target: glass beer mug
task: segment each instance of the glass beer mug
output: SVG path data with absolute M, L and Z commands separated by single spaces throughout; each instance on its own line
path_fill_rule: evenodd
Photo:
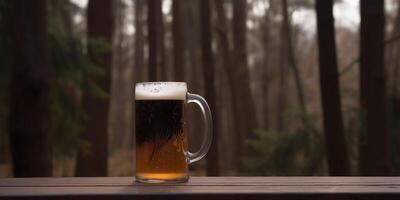
M 136 181 L 140 182 L 153 183 L 184 182 L 188 180 L 188 164 L 195 162 L 204 157 L 210 148 L 212 137 L 212 120 L 210 108 L 205 100 L 199 95 L 188 93 L 186 83 L 182 82 L 145 82 L 136 84 L 135 93 L 135 120 L 136 144 Z M 195 103 L 200 106 L 203 114 L 205 135 L 200 149 L 194 153 L 188 152 L 188 140 L 187 142 L 188 129 L 186 107 L 187 103 Z

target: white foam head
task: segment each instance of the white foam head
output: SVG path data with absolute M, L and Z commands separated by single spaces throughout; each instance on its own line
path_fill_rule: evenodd
M 145 82 L 143 83 L 138 83 L 136 84 L 135 93 L 135 99 L 138 100 L 184 100 L 186 99 L 187 87 L 186 83 L 182 82 Z

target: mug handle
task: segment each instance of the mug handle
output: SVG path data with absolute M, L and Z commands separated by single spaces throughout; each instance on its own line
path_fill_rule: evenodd
M 210 109 L 205 99 L 199 95 L 195 94 L 187 93 L 187 103 L 195 103 L 201 108 L 203 115 L 204 131 L 205 135 L 200 148 L 197 152 L 192 153 L 188 151 L 189 159 L 189 164 L 198 161 L 204 157 L 206 155 L 210 148 L 212 140 L 213 135 L 212 130 L 212 118 Z

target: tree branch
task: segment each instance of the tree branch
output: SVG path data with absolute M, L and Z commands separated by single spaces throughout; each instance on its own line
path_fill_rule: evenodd
M 352 62 L 351 62 L 344 67 L 343 66 L 343 70 L 340 71 L 339 76 L 343 75 L 344 74 L 349 71 L 350 71 L 351 68 L 360 61 L 360 57 L 355 58 Z M 387 45 L 391 43 L 395 42 L 400 39 L 400 34 L 397 35 L 384 41 L 384 44 Z

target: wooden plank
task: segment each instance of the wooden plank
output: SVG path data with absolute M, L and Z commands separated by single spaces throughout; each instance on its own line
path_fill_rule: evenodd
M 77 199 L 93 197 L 107 199 L 129 199 L 128 197 L 136 197 L 140 199 L 153 198 L 157 199 L 161 198 L 184 199 L 188 197 L 192 199 L 201 198 L 234 199 L 240 196 L 247 198 L 264 198 L 277 199 L 285 195 L 285 199 L 310 198 L 316 196 L 319 198 L 335 198 L 345 199 L 350 198 L 363 199 L 371 197 L 382 199 L 400 199 L 400 177 L 192 177 L 188 183 L 154 185 L 136 183 L 132 177 L 117 178 L 109 177 L 107 178 L 30 178 L 0 179 L 0 198 L 6 199 L 13 198 L 35 198 L 44 199 L 54 197 L 72 199 Z
M 299 185 L 383 185 L 392 184 L 396 185 L 400 184 L 400 177 L 191 177 L 188 183 L 181 183 L 178 185 L 210 185 L 214 186 L 223 185 Z M 31 187 L 40 186 L 119 186 L 142 185 L 149 185 L 147 184 L 136 183 L 134 177 L 97 177 L 91 178 L 71 177 L 69 178 L 0 178 L 0 187 L 20 186 L 33 186 Z M 178 184 L 170 184 L 174 186 Z

